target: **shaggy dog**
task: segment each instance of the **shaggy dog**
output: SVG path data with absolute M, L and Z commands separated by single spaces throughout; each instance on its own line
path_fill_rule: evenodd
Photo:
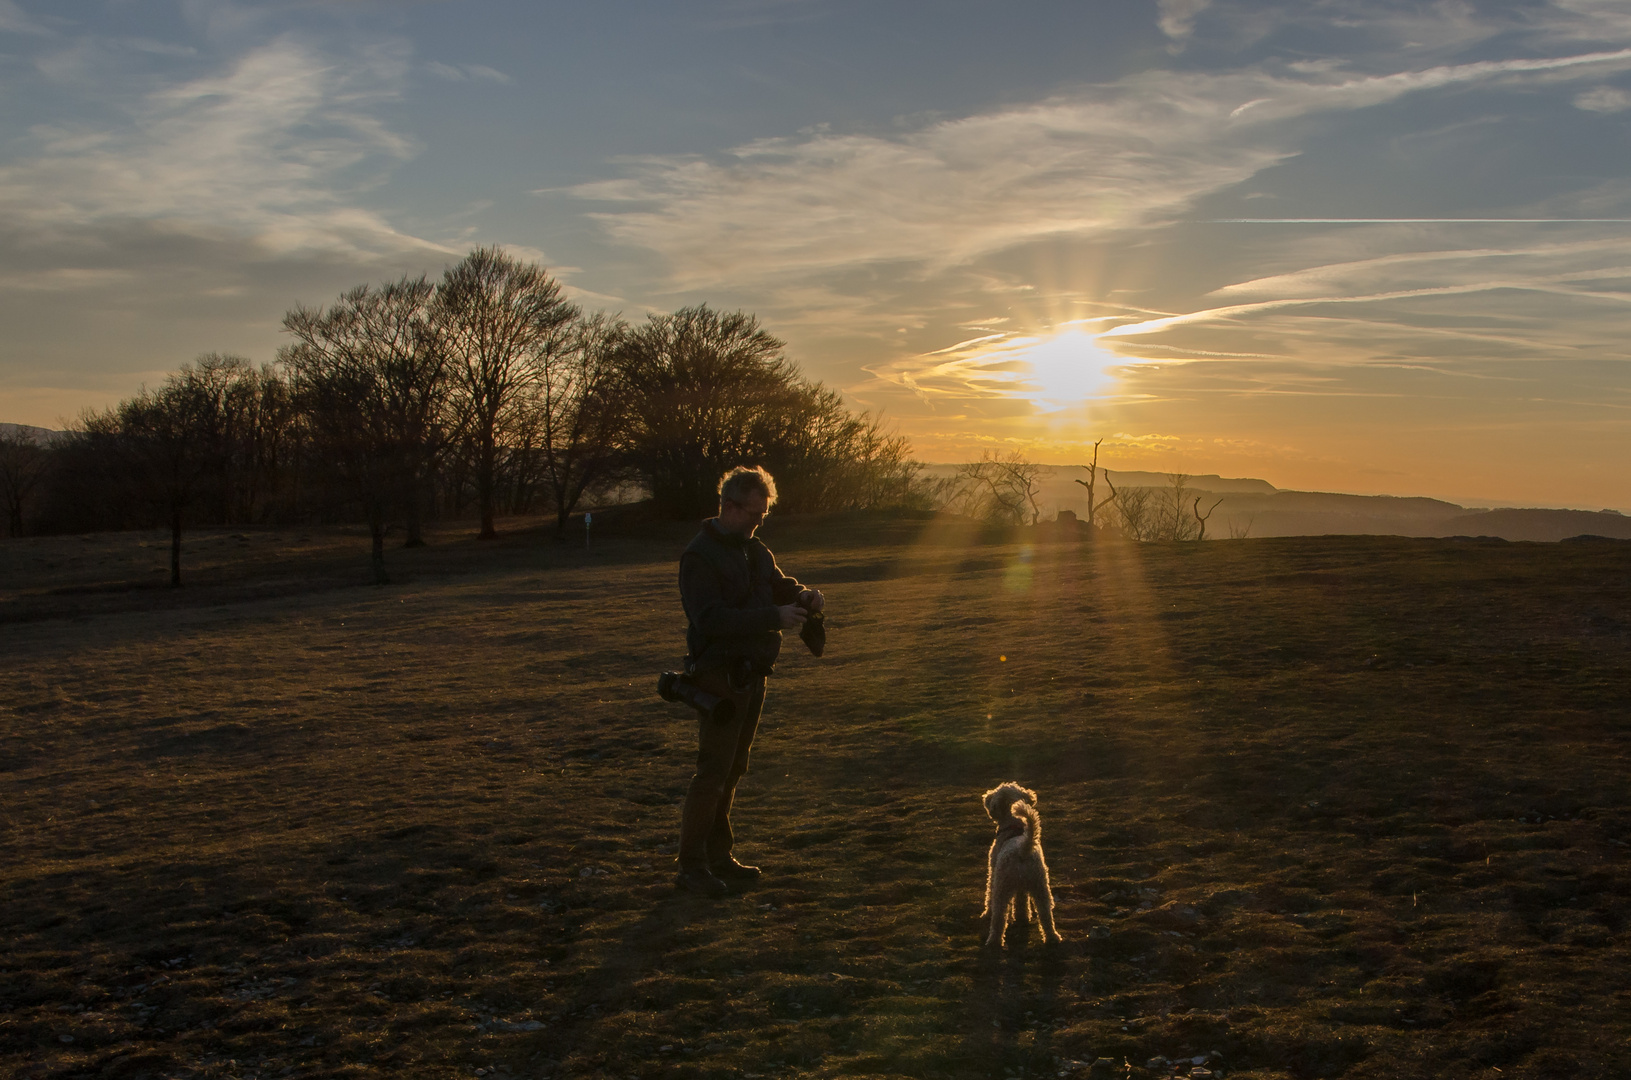
M 1011 908 L 1019 942 L 1024 942 L 1029 923 L 1028 914 L 1033 907 L 1040 921 L 1045 942 L 1055 943 L 1061 940 L 1053 919 L 1053 899 L 1040 840 L 1041 825 L 1035 793 L 1009 781 L 989 791 L 983 796 L 984 808 L 998 829 L 989 852 L 986 908 L 980 918 L 990 917 L 990 927 L 985 946 L 1003 945 Z

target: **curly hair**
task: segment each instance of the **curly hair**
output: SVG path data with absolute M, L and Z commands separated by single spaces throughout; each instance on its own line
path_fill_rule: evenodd
M 767 499 L 767 505 L 774 505 L 778 497 L 775 481 L 771 474 L 761 466 L 738 466 L 728 471 L 722 476 L 718 486 L 718 493 L 721 500 L 728 500 L 739 504 L 750 494 L 763 494 Z

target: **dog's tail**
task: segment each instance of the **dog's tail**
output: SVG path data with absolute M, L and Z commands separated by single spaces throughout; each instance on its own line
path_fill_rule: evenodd
M 1022 819 L 1025 823 L 1025 829 L 1022 835 L 1024 850 L 1029 851 L 1034 850 L 1040 842 L 1041 823 L 1039 814 L 1028 802 L 1021 800 L 1012 804 L 1010 811 L 1016 818 Z

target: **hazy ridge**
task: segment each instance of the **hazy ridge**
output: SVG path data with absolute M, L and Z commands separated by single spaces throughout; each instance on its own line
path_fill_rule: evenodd
M 42 445 L 48 445 L 64 434 L 64 432 L 28 425 L 8 423 L 0 423 L 0 436 L 22 436 Z
M 1201 497 L 1203 509 L 1218 503 L 1208 523 L 1208 536 L 1223 538 L 1234 536 L 1269 537 L 1311 535 L 1393 535 L 1414 537 L 1489 536 L 1515 541 L 1559 541 L 1584 534 L 1631 540 L 1631 518 L 1611 510 L 1524 508 L 1481 509 L 1433 498 L 1283 490 L 1262 479 L 1191 475 L 1187 481 L 1188 501 Z M 1041 503 L 1049 519 L 1062 509 L 1087 517 L 1087 489 L 1076 481 L 1088 479 L 1088 470 L 1081 466 L 1052 466 L 1054 473 L 1042 482 Z M 1094 493 L 1096 503 L 1109 496 L 1111 488 L 1148 487 L 1162 489 L 1171 484 L 1167 473 L 1102 469 Z M 957 465 L 928 465 L 930 475 L 952 475 Z

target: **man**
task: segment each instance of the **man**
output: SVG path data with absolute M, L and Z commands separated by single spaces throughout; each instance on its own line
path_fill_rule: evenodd
M 682 810 L 677 887 L 699 895 L 716 898 L 726 894 L 729 883 L 748 883 L 760 875 L 759 869 L 735 860 L 729 815 L 737 783 L 747 771 L 749 752 L 765 697 L 766 680 L 780 651 L 782 630 L 799 630 L 810 612 L 822 610 L 824 595 L 783 574 L 769 550 L 754 534 L 776 499 L 775 480 L 762 468 L 737 467 L 724 475 L 719 485 L 719 515 L 706 521 L 680 558 L 680 592 L 688 620 L 686 669 L 697 686 L 734 704 L 733 719 L 721 723 L 699 712 L 699 760 Z

